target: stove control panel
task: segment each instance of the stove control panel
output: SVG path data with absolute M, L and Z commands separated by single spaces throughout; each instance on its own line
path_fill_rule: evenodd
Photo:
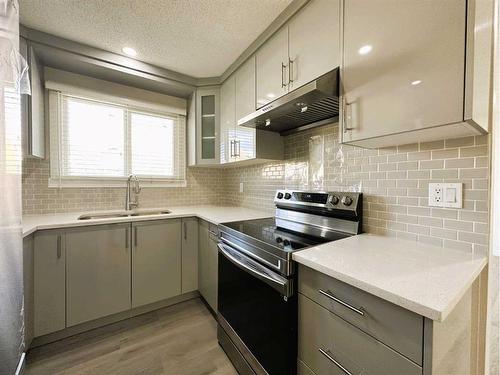
M 344 210 L 355 211 L 360 208 L 362 197 L 362 193 L 350 192 L 313 192 L 286 190 L 278 190 L 275 195 L 274 202 L 277 207 L 283 206 L 290 209 L 304 207 L 319 208 L 325 210 Z

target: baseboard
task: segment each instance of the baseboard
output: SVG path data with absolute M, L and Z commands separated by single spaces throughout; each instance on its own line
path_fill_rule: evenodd
M 78 334 L 134 317 L 156 310 L 166 307 L 192 299 L 200 297 L 199 291 L 194 291 L 160 301 L 147 305 L 135 308 L 115 314 L 77 325 L 52 333 L 43 336 L 35 337 L 32 341 L 30 348 L 34 348 L 40 346 L 50 343 Z

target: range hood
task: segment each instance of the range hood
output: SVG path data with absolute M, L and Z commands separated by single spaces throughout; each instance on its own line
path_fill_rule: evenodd
M 238 120 L 238 125 L 276 132 L 284 134 L 303 128 L 309 128 L 327 123 L 337 119 L 339 112 L 339 73 L 337 68 L 300 87 L 264 106 L 252 113 Z

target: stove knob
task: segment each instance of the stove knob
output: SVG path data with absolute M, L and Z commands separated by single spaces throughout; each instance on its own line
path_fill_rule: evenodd
M 277 243 L 279 243 L 283 242 L 283 239 L 281 237 L 277 237 L 276 240 Z
M 289 246 L 290 245 L 290 241 L 286 239 L 283 241 L 283 245 L 285 246 Z
M 348 197 L 349 196 L 344 196 L 341 201 L 343 205 L 348 206 L 350 206 L 352 203 L 352 198 Z
M 330 197 L 330 201 L 332 205 L 337 205 L 339 202 L 339 197 L 334 195 Z
M 282 199 L 283 197 L 283 193 L 279 192 L 277 195 L 278 200 L 279 199 Z
M 284 198 L 286 199 L 290 199 L 291 198 L 291 194 L 289 193 L 285 193 Z

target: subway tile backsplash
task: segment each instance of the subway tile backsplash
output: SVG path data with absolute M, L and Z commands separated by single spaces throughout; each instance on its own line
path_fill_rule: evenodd
M 338 144 L 338 126 L 334 124 L 288 136 L 285 143 L 286 161 L 262 165 L 226 169 L 223 174 L 226 203 L 273 211 L 272 201 L 277 188 L 319 189 L 324 190 L 356 190 L 364 193 L 364 231 L 394 236 L 470 251 L 486 252 L 488 236 L 488 215 L 489 163 L 488 136 L 472 137 L 412 144 L 373 150 Z M 464 186 L 464 207 L 460 209 L 436 208 L 428 206 L 428 186 L 429 182 L 462 182 Z M 320 137 L 324 142 L 323 175 L 321 181 L 313 181 L 310 165 L 311 139 Z M 239 183 L 244 183 L 244 193 L 239 193 Z
M 144 188 L 140 196 L 140 206 L 145 207 L 205 204 L 238 205 L 269 211 L 270 216 L 274 209 L 273 200 L 276 189 L 287 188 L 322 190 L 352 190 L 364 192 L 364 231 L 395 236 L 468 251 L 486 252 L 488 232 L 489 153 L 487 136 L 470 137 L 404 145 L 379 149 L 365 149 L 338 144 L 338 125 L 331 124 L 326 126 L 287 136 L 285 140 L 285 160 L 265 164 L 224 168 L 187 168 L 187 188 Z M 124 203 L 125 188 L 48 188 L 49 164 L 47 160 L 26 159 L 23 168 L 23 214 L 39 214 L 106 209 L 121 209 Z M 437 208 L 428 206 L 428 186 L 429 182 L 462 182 L 464 186 L 464 207 L 460 209 Z M 243 181 L 244 193 L 238 192 Z

